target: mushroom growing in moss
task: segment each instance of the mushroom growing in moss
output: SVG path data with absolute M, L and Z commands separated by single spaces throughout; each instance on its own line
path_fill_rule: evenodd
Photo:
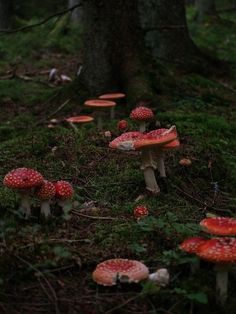
M 60 181 L 56 181 L 58 182 L 54 183 L 55 189 L 55 196 L 57 200 L 59 205 L 61 206 L 64 213 L 66 214 L 70 210 L 71 204 L 71 199 L 74 193 L 73 187 L 72 186 L 69 182 L 62 180 Z
M 47 180 L 44 180 L 42 184 L 36 189 L 35 194 L 41 202 L 41 214 L 46 218 L 48 218 L 51 214 L 50 206 L 50 202 L 53 198 L 55 196 L 56 190 L 56 189 L 53 183 Z

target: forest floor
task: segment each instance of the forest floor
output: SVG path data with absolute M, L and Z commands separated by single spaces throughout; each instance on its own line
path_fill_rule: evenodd
M 229 295 L 227 304 L 221 308 L 215 303 L 215 275 L 212 264 L 202 263 L 201 270 L 190 276 L 190 263 L 197 260 L 180 251 L 177 246 L 188 236 L 203 235 L 198 222 L 208 214 L 236 217 L 236 103 L 235 99 L 236 89 L 235 75 L 236 55 L 236 25 L 232 23 L 235 15 L 228 13 L 219 21 L 211 21 L 201 26 L 190 24 L 192 35 L 199 46 L 214 50 L 216 56 L 230 62 L 231 75 L 204 77 L 198 74 L 178 74 L 169 68 L 168 75 L 164 80 L 153 104 L 156 119 L 165 127 L 176 124 L 181 144 L 180 148 L 167 154 L 166 161 L 168 178 L 166 190 L 157 197 L 151 197 L 146 193 L 138 155 L 110 150 L 104 134 L 98 131 L 93 123 L 80 127 L 78 135 L 63 122 L 53 129 L 47 127 L 51 118 L 56 118 L 61 121 L 66 117 L 82 113 L 91 113 L 82 105 L 85 99 L 95 95 L 87 95 L 83 88 L 72 84 L 56 86 L 48 82 L 48 71 L 55 67 L 62 73 L 74 79 L 79 65 L 80 33 L 76 28 L 65 27 L 65 20 L 33 30 L 29 33 L 19 33 L 2 37 L 0 45 L 0 105 L 0 170 L 1 182 L 6 172 L 18 167 L 36 168 L 48 179 L 54 181 L 61 179 L 69 180 L 74 186 L 73 212 L 64 218 L 55 207 L 55 217 L 46 223 L 39 216 L 39 202 L 34 199 L 32 219 L 24 221 L 17 210 L 18 200 L 14 192 L 0 184 L 0 206 L 1 210 L 0 233 L 0 313 L 14 314 L 49 313 L 78 313 L 82 314 L 109 313 L 163 313 L 174 314 L 201 313 L 234 314 L 236 305 L 236 281 L 235 272 L 229 279 Z M 131 258 L 143 261 L 153 271 L 161 267 L 168 267 L 171 277 L 170 284 L 163 289 L 146 282 L 134 285 L 123 284 L 111 288 L 98 286 L 92 280 L 91 275 L 97 263 L 113 257 Z M 111 130 L 113 138 L 118 134 L 117 125 L 118 119 L 128 119 L 131 130 L 138 127 L 127 118 L 133 105 L 122 104 L 117 106 L 117 118 L 113 121 L 107 121 L 104 130 Z M 150 215 L 137 222 L 133 216 L 133 208 L 142 203 L 149 208 Z M 190 158 L 193 164 L 186 169 L 178 163 L 181 158 Z

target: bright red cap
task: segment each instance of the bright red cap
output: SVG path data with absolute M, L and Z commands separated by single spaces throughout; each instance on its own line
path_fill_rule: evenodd
M 55 197 L 59 199 L 65 200 L 66 199 L 70 199 L 73 195 L 74 192 L 73 189 L 72 185 L 69 182 L 61 180 L 62 181 L 58 181 L 55 183 L 54 184 L 56 191 Z
M 213 234 L 226 236 L 229 235 L 236 235 L 236 219 L 225 217 L 209 217 L 211 218 L 206 218 L 201 221 L 200 224 L 206 232 Z
M 112 107 L 116 106 L 116 103 L 112 101 L 97 99 L 93 99 L 95 100 L 89 100 L 85 101 L 84 105 L 91 107 L 100 108 Z
M 185 240 L 179 245 L 180 249 L 192 254 L 197 252 L 197 251 L 200 246 L 201 245 L 207 241 L 207 240 L 201 237 L 193 237 Z
M 122 283 L 122 281 L 131 283 L 133 282 L 138 283 L 138 282 L 147 278 L 149 274 L 148 268 L 142 263 L 138 261 L 134 260 L 123 259 L 117 258 L 119 259 L 113 259 L 107 260 L 97 265 L 95 270 L 92 275 L 93 280 L 99 284 L 106 286 L 116 285 L 118 278 Z
M 85 123 L 93 121 L 94 119 L 93 117 L 84 115 L 79 115 L 81 116 L 76 116 L 65 119 L 67 122 L 76 123 Z
M 216 263 L 227 263 L 236 262 L 236 238 L 229 238 L 225 237 L 223 238 L 215 238 L 208 240 L 198 248 L 197 255 L 203 259 L 207 261 L 213 262 Z
M 131 111 L 130 117 L 132 120 L 141 121 L 147 121 L 151 120 L 154 116 L 154 115 L 151 109 L 148 108 L 143 106 L 140 106 Z
M 118 123 L 118 129 L 121 131 L 123 131 L 127 129 L 128 127 L 128 122 L 125 120 L 120 120 Z
M 27 168 L 18 168 L 11 171 L 4 177 L 3 184 L 10 188 L 21 189 L 26 189 L 38 186 L 42 184 L 43 180 L 43 176 L 37 171 L 33 169 Z
M 56 189 L 53 183 L 47 180 L 44 180 L 41 186 L 36 190 L 35 195 L 41 200 L 48 200 L 54 197 L 55 195 Z
M 134 143 L 138 138 L 142 138 L 143 135 L 144 134 L 138 131 L 131 131 L 133 132 L 128 132 L 124 133 L 109 143 L 109 147 L 112 148 L 124 150 L 133 150 L 134 148 Z
M 134 210 L 134 217 L 137 219 L 144 218 L 142 217 L 148 216 L 149 212 L 147 208 L 147 207 L 140 205 L 142 206 L 137 206 Z
M 104 94 L 100 96 L 99 95 L 99 99 L 110 100 L 121 99 L 125 97 L 125 94 L 123 93 L 107 93 L 109 94 Z
M 179 163 L 182 167 L 183 166 L 187 167 L 191 165 L 192 163 L 192 161 L 191 160 L 187 158 L 184 158 L 180 160 Z

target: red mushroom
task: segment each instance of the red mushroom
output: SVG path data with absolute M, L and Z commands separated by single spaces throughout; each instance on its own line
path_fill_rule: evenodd
M 41 202 L 41 214 L 46 218 L 47 218 L 51 215 L 50 206 L 50 200 L 55 196 L 56 190 L 56 189 L 53 183 L 47 180 L 44 180 L 41 186 L 36 189 L 35 194 L 39 199 Z
M 75 116 L 68 118 L 65 119 L 70 125 L 74 130 L 76 132 L 78 132 L 78 130 L 76 126 L 74 125 L 77 124 L 82 124 L 91 122 L 95 119 L 93 117 L 85 115 L 81 115 L 79 116 Z
M 66 213 L 69 211 L 70 207 L 71 206 L 70 201 L 73 195 L 74 191 L 72 186 L 69 182 L 61 180 L 62 181 L 56 181 L 58 182 L 54 183 L 55 189 L 55 197 L 57 198 L 58 202 L 58 203 L 62 208 L 64 213 Z
M 107 93 L 109 94 L 104 94 L 100 96 L 99 95 L 99 99 L 103 100 L 107 100 L 114 101 L 119 100 L 125 98 L 125 94 L 123 93 Z M 115 110 L 113 106 L 111 109 L 110 116 L 110 118 L 113 119 L 115 118 Z
M 33 188 L 37 187 L 41 185 L 43 181 L 43 178 L 41 174 L 37 171 L 33 169 L 22 167 L 24 168 L 18 168 L 11 171 L 4 177 L 3 184 L 9 188 L 11 188 L 17 190 L 18 194 L 19 194 L 21 199 L 21 203 L 19 209 L 25 217 L 26 218 L 30 217 L 31 212 L 30 199 L 30 194 Z
M 134 260 L 124 259 L 119 258 L 117 259 L 113 259 L 107 260 L 97 265 L 97 266 L 92 275 L 93 280 L 97 283 L 104 286 L 111 286 L 116 285 L 118 280 L 121 282 L 137 283 L 144 279 L 148 278 L 149 272 L 148 268 L 142 263 L 138 261 Z
M 134 217 L 138 220 L 144 217 L 148 216 L 149 212 L 147 208 L 148 207 L 146 207 L 142 205 L 141 206 L 137 206 L 134 210 Z
M 225 236 L 236 235 L 236 219 L 232 218 L 224 217 L 210 217 L 203 219 L 200 223 L 200 225 L 203 229 L 205 231 L 212 234 Z
M 148 108 L 143 106 L 140 106 L 131 111 L 130 116 L 131 119 L 136 121 L 140 123 L 140 132 L 145 132 L 146 128 L 146 122 L 148 122 L 153 119 L 154 115 L 151 109 Z
M 217 271 L 216 276 L 216 290 L 219 297 L 220 304 L 222 304 L 226 301 L 227 297 L 228 275 L 228 266 L 232 263 L 236 262 L 236 238 L 221 237 L 223 238 L 215 238 L 205 241 L 198 249 L 196 253 L 201 258 L 207 261 L 215 263 L 216 266 L 215 269 Z
M 123 133 L 127 131 L 128 127 L 128 122 L 125 120 L 121 120 L 119 121 L 117 126 L 118 126 L 119 131 Z

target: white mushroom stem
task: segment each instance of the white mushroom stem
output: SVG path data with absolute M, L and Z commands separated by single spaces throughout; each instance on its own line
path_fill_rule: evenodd
M 50 202 L 49 200 L 43 200 L 45 201 L 41 201 L 41 214 L 46 218 L 48 218 L 51 214 L 50 205 L 49 201 Z
M 20 198 L 21 198 L 21 202 L 19 207 L 19 211 L 22 213 L 25 218 L 28 218 L 31 214 L 31 209 L 30 196 L 30 192 L 28 191 L 24 191 L 26 192 L 19 192 Z
M 64 213 L 64 214 L 68 214 L 69 210 L 70 212 L 71 207 L 71 203 L 70 199 L 65 199 L 67 200 L 58 200 L 57 202 L 60 207 L 62 207 L 62 209 Z
M 115 107 L 111 107 L 110 114 L 110 118 L 113 119 L 115 118 Z
M 157 157 L 157 168 L 159 172 L 160 176 L 161 177 L 165 178 L 166 177 L 165 164 L 165 154 L 163 150 L 158 150 Z
M 157 165 L 153 158 L 152 152 L 151 149 L 146 148 L 141 151 L 141 161 L 142 159 L 141 170 L 143 171 L 146 185 L 146 189 L 152 193 L 153 194 L 158 194 L 160 191 L 160 189 L 156 181 L 155 172 L 154 172 L 157 167 Z
M 78 133 L 78 129 L 75 125 L 74 123 L 70 122 L 69 123 L 69 124 L 73 129 L 76 133 Z
M 100 130 L 102 130 L 103 126 L 103 122 L 102 117 L 100 113 L 98 113 L 97 116 L 97 128 Z
M 226 266 L 224 265 L 217 265 L 215 266 L 216 274 L 216 288 L 217 300 L 219 300 L 219 302 L 222 306 L 224 304 L 227 298 L 228 288 L 228 270 Z
M 143 133 L 144 132 L 146 131 L 146 123 L 147 122 L 144 121 L 140 122 L 139 131 Z

